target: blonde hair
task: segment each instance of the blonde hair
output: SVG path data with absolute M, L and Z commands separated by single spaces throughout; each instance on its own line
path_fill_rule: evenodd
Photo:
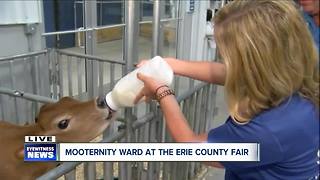
M 304 21 L 300 12 L 295 5 L 293 1 L 287 0 L 238 0 L 230 3 L 221 9 L 214 18 L 215 28 L 215 38 L 217 46 L 226 66 L 227 75 L 226 76 L 225 87 L 228 106 L 230 113 L 233 118 L 242 122 L 247 122 L 256 115 L 262 111 L 276 106 L 296 92 L 310 100 L 319 108 L 319 86 L 318 53 L 316 49 L 311 35 Z

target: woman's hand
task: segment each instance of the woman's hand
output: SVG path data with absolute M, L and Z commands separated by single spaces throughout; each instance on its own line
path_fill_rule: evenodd
M 138 68 L 145 64 L 148 60 L 142 60 L 138 63 L 134 65 Z
M 169 65 L 173 70 L 173 71 L 176 69 L 174 68 L 176 63 L 178 60 L 174 58 L 168 57 L 164 58 L 163 58 Z M 144 60 L 146 59 L 142 60 L 137 64 L 135 66 L 139 68 L 140 67 L 145 64 L 148 60 Z
M 144 98 L 146 102 L 149 102 L 151 100 L 156 98 L 156 91 L 162 89 L 162 88 L 159 89 L 160 86 L 161 88 L 164 84 L 159 82 L 152 78 L 148 76 L 144 75 L 140 73 L 137 73 L 137 78 L 140 80 L 144 83 L 144 87 L 143 88 L 136 97 L 134 102 L 135 104 L 139 102 L 140 100 L 140 99 Z M 164 86 L 163 88 L 168 88 Z

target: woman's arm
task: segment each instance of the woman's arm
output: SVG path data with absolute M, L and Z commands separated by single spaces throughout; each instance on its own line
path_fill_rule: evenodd
M 168 95 L 161 99 L 159 103 L 165 119 L 167 128 L 173 139 L 177 142 L 207 142 L 207 133 L 198 135 L 193 132 L 180 109 L 179 105 L 173 95 Z M 158 89 L 159 93 L 163 92 L 168 89 L 168 87 L 164 87 L 160 89 L 157 88 L 163 84 L 160 84 L 150 77 L 138 73 L 137 78 L 144 82 L 144 87 L 142 91 L 136 96 L 135 102 L 137 102 L 144 96 L 151 98 L 155 96 L 155 91 Z M 220 168 L 224 166 L 217 162 L 209 162 L 208 165 Z
M 180 60 L 173 58 L 164 58 L 169 65 L 170 65 L 173 70 L 175 74 L 188 77 L 199 80 L 211 83 L 217 84 L 224 85 L 226 73 L 225 66 L 224 64 L 215 62 L 195 61 L 188 61 Z

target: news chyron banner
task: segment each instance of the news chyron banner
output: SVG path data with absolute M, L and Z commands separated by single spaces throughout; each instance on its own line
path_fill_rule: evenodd
M 24 161 L 58 161 L 57 152 L 57 145 L 55 140 L 55 136 L 25 136 L 24 153 Z
M 25 136 L 25 161 L 260 161 L 260 151 L 258 143 L 55 143 L 55 137 L 51 136 Z

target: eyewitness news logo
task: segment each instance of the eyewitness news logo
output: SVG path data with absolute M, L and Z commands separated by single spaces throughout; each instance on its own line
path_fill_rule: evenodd
M 55 137 L 53 136 L 26 136 L 25 138 L 24 151 L 24 161 L 56 161 L 58 160 L 57 153 L 57 144 L 55 144 Z

